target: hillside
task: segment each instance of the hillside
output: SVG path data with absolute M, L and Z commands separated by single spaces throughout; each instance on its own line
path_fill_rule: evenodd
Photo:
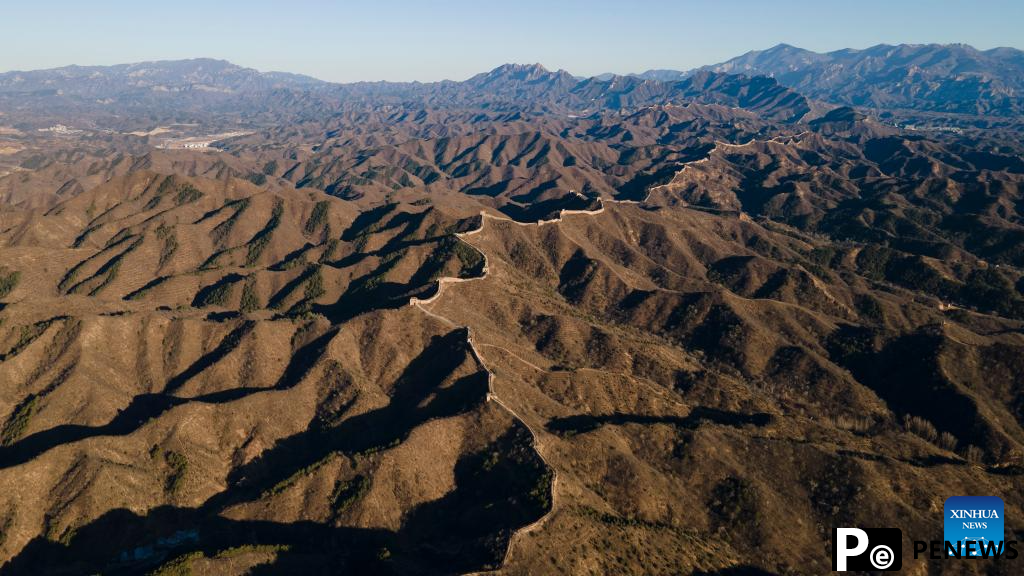
M 205 61 L 19 73 L 39 87 L 63 77 L 63 94 L 0 93 L 0 407 L 0 574 L 704 574 L 816 574 L 830 571 L 833 526 L 900 526 L 910 539 L 937 539 L 943 502 L 949 494 L 998 494 L 1006 504 L 1006 538 L 1024 537 L 1024 390 L 1024 221 L 1024 147 L 1012 121 L 991 130 L 924 131 L 901 128 L 862 108 L 788 87 L 784 79 L 715 70 L 664 80 L 614 76 L 582 80 L 535 65 L 506 65 L 458 83 L 336 85 Z M 1011 574 L 1013 562 L 925 563 L 904 546 L 903 566 L 914 573 Z M 815 66 L 816 57 L 786 50 L 792 66 Z M 94 102 L 99 94 L 117 101 L 111 111 Z M 177 87 L 173 102 L 156 86 Z

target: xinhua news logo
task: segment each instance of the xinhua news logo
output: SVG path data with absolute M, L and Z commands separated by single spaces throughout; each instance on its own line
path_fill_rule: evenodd
M 947 498 L 944 507 L 944 541 L 913 541 L 913 558 L 917 560 L 923 557 L 928 560 L 1014 560 L 1018 559 L 1017 540 L 1004 540 L 1004 504 L 1000 498 L 992 496 L 959 496 Z M 832 571 L 899 571 L 902 567 L 902 531 L 897 528 L 834 528 L 832 546 L 833 558 Z
M 902 567 L 902 531 L 897 528 L 874 528 L 870 529 L 850 528 L 833 528 L 833 571 L 899 571 Z
M 974 557 L 995 555 L 1003 552 L 1004 542 L 1004 503 L 1000 498 L 992 496 L 953 496 L 946 500 L 944 506 L 944 539 L 948 546 L 952 545 L 961 556 Z

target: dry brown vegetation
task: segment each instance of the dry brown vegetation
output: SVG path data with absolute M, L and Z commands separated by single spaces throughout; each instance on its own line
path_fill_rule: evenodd
M 798 124 L 810 105 L 773 88 L 766 108 L 735 109 L 715 103 L 647 106 L 578 118 L 500 108 L 349 107 L 321 120 L 276 125 L 207 152 L 142 149 L 116 142 L 39 154 L 19 185 L 0 178 L 0 422 L 0 573 L 457 573 L 493 570 L 511 574 L 825 574 L 832 526 L 900 526 L 909 537 L 929 540 L 945 496 L 968 493 L 1001 495 L 1010 519 L 1020 517 L 1024 445 L 1020 377 L 1024 372 L 1018 213 L 1021 172 L 1002 159 L 1020 151 L 973 153 L 966 141 L 927 141 L 866 120 Z M 925 571 L 905 550 L 904 565 Z M 75 182 L 51 195 L 54 181 Z

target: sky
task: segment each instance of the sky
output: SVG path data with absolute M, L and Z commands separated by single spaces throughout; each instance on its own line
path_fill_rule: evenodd
M 764 49 L 782 42 L 817 51 L 866 47 L 880 43 L 966 43 L 982 49 L 1000 46 L 1024 47 L 1024 1 L 1020 0 L 705 0 L 543 0 L 375 0 L 362 2 L 317 0 L 175 0 L 170 2 L 139 0 L 11 0 L 0 5 L 0 71 L 41 69 L 70 65 L 105 65 L 141 61 L 212 57 L 261 70 L 300 73 L 331 81 L 410 81 L 461 80 L 508 62 L 535 63 L 586 77 L 607 72 L 626 73 L 658 68 L 683 70 L 723 61 L 751 50 Z

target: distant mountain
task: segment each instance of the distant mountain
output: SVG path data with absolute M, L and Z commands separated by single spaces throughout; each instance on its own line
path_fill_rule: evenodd
M 553 72 L 538 64 L 505 64 L 487 72 L 476 75 L 461 83 L 462 87 L 481 92 L 488 92 L 496 95 L 526 98 L 542 96 L 546 94 L 564 92 L 575 86 L 578 81 L 569 73 L 563 70 Z
M 678 75 L 672 80 L 611 75 L 580 80 L 564 70 L 550 71 L 539 64 L 505 64 L 460 82 L 410 83 L 387 82 L 335 84 L 300 75 L 261 72 L 217 59 L 153 62 L 103 67 L 67 67 L 58 69 L 0 74 L 0 112 L 16 113 L 24 129 L 70 118 L 79 126 L 127 128 L 126 119 L 166 122 L 200 121 L 234 125 L 240 123 L 266 125 L 333 113 L 354 104 L 395 105 L 415 104 L 440 109 L 483 107 L 491 110 L 549 112 L 577 115 L 603 110 L 632 111 L 648 106 L 694 102 L 746 108 L 764 113 L 773 120 L 793 121 L 801 119 L 813 108 L 806 98 L 768 78 L 754 78 L 709 72 L 685 79 Z
M 879 45 L 862 50 L 846 49 L 822 54 L 781 43 L 768 50 L 750 52 L 725 62 L 699 69 L 721 73 L 774 76 L 780 83 L 813 98 L 846 105 L 893 109 L 898 108 L 951 113 L 1017 115 L 1024 113 L 1024 52 L 1009 47 L 981 51 L 964 44 L 938 45 Z
M 720 64 L 702 67 L 701 69 L 725 73 L 737 73 L 782 76 L 786 74 L 828 61 L 830 56 L 782 43 L 764 51 L 751 51 Z
M 640 78 L 667 82 L 678 81 L 684 79 L 687 73 L 676 70 L 662 69 L 656 70 L 649 70 L 639 74 L 634 75 Z
M 165 122 L 202 122 L 210 124 L 236 124 L 241 121 L 276 120 L 314 112 L 323 113 L 326 108 L 323 97 L 337 89 L 331 84 L 306 76 L 277 72 L 264 73 L 221 60 L 194 59 L 177 61 L 148 62 L 110 66 L 74 66 L 38 71 L 17 71 L 0 74 L 0 111 L 10 114 L 23 127 L 37 127 L 55 122 L 72 123 L 79 127 L 130 129 L 139 125 L 139 120 Z
M 800 120 L 817 108 L 813 103 L 799 93 L 780 85 L 772 78 L 702 72 L 676 82 L 666 82 L 634 76 L 613 76 L 608 80 L 602 81 L 595 77 L 579 83 L 572 92 L 582 106 L 589 102 L 592 106 L 608 109 L 632 109 L 662 103 L 676 103 L 697 102 L 705 104 L 715 104 L 751 110 L 773 120 L 789 122 Z
M 394 104 L 417 102 L 439 107 L 496 106 L 503 109 L 536 107 L 572 113 L 599 108 L 619 110 L 680 101 L 726 104 L 746 108 L 756 102 L 757 109 L 780 95 L 748 98 L 762 90 L 792 89 L 789 99 L 828 102 L 843 106 L 860 106 L 880 109 L 982 115 L 1013 116 L 1024 114 L 1024 52 L 1009 47 L 981 51 L 967 45 L 880 45 L 862 50 L 849 49 L 820 53 L 784 44 L 766 50 L 752 51 L 727 61 L 686 72 L 661 68 L 623 76 L 607 73 L 582 80 L 563 70 L 551 71 L 538 64 L 506 64 L 461 82 L 409 83 L 387 82 L 336 84 L 301 75 L 256 70 L 213 59 L 149 62 L 111 66 L 70 66 L 58 69 L 0 73 L 0 109 L 18 110 L 24 114 L 74 111 L 78 118 L 152 110 L 156 113 L 231 113 L 251 117 L 283 109 L 320 114 L 351 102 Z M 690 79 L 701 73 L 740 76 L 729 80 Z M 796 120 L 813 107 L 801 104 L 786 117 Z M 773 77 L 777 85 L 766 83 L 757 76 Z M 744 93 L 743 105 L 735 97 Z
M 764 117 L 785 122 L 793 122 L 801 120 L 810 113 L 818 109 L 807 97 L 780 84 L 774 79 L 762 76 L 752 77 L 743 75 L 700 72 L 674 85 L 681 91 L 681 97 L 699 99 L 707 103 L 720 104 L 757 111 Z
M 17 71 L 0 74 L 0 93 L 8 94 L 15 93 L 26 94 L 57 93 L 68 95 L 99 97 L 114 97 L 128 90 L 177 93 L 191 91 L 221 92 L 232 93 L 280 88 L 307 89 L 327 84 L 307 76 L 278 72 L 262 73 L 254 69 L 242 67 L 223 60 L 205 59 L 147 62 L 109 66 L 69 66 L 55 69 L 23 72 Z

